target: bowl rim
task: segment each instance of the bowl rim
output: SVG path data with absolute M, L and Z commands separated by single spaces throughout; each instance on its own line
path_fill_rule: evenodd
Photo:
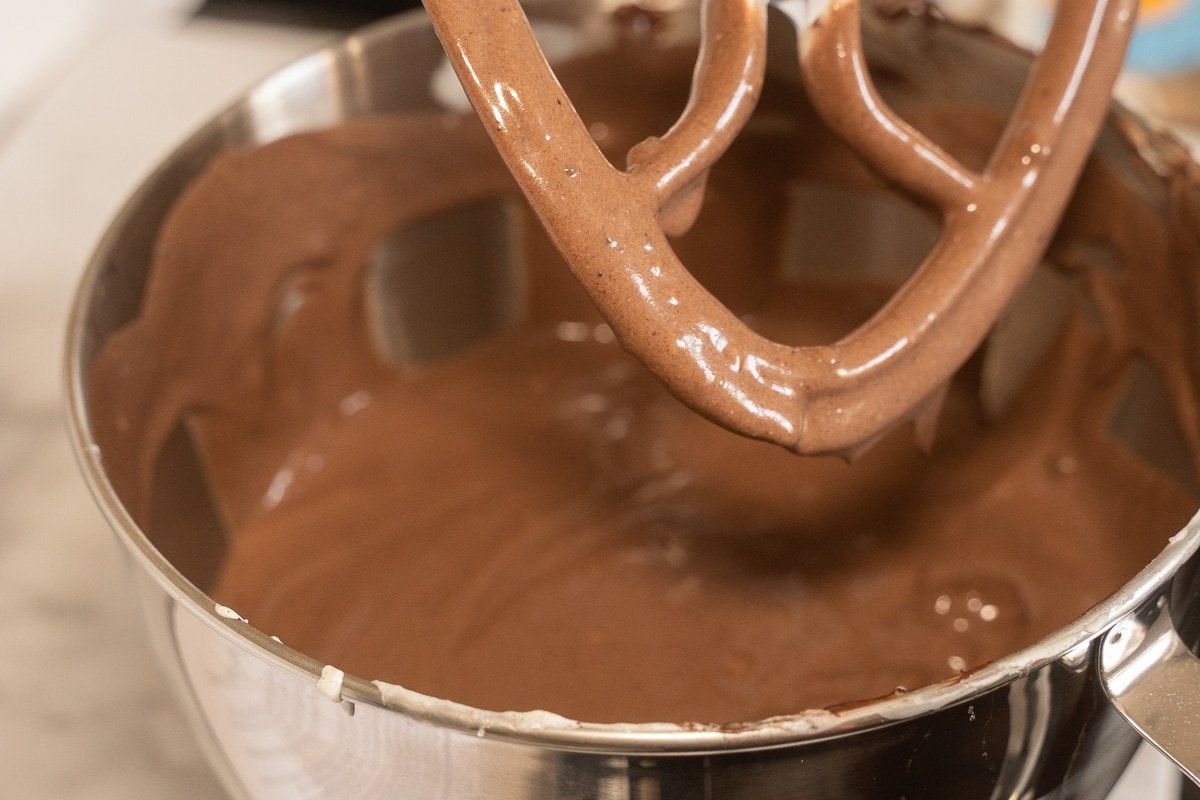
M 571 720 L 546 712 L 501 712 L 484 710 L 412 691 L 397 685 L 346 674 L 340 691 L 344 700 L 378 707 L 442 728 L 548 748 L 618 754 L 641 753 L 708 753 L 771 749 L 853 735 L 972 701 L 1061 659 L 1075 657 L 1085 661 L 1092 645 L 1113 625 L 1153 598 L 1200 548 L 1200 512 L 1169 540 L 1164 549 L 1116 592 L 1072 622 L 1031 645 L 960 676 L 916 690 L 829 709 L 807 709 L 794 714 L 745 723 L 593 723 Z M 229 643 L 316 687 L 326 665 L 270 637 L 217 603 L 168 562 L 131 517 L 106 476 L 100 450 L 93 437 L 87 412 L 84 352 L 92 303 L 104 268 L 131 220 L 138 215 L 156 184 L 183 153 L 205 139 L 223 121 L 237 115 L 246 98 L 268 89 L 282 73 L 301 64 L 318 71 L 349 51 L 369 50 L 406 31 L 429 24 L 423 11 L 418 8 L 372 24 L 271 72 L 174 148 L 140 184 L 119 209 L 90 256 L 72 302 L 66 335 L 64 368 L 67 428 L 77 463 L 103 516 L 136 562 L 175 603 Z M 1130 125 L 1144 139 L 1130 143 L 1145 154 L 1144 142 L 1168 141 L 1116 102 L 1107 126 L 1127 131 Z

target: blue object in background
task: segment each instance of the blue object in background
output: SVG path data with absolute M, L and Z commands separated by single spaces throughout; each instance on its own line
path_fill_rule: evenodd
M 1132 71 L 1154 73 L 1177 73 L 1200 69 L 1200 0 L 1142 0 L 1138 28 L 1131 43 L 1125 66 Z

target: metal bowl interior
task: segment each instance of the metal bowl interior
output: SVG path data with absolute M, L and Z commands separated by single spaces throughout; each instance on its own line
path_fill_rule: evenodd
M 313 54 L 267 79 L 185 142 L 145 182 L 118 215 L 90 263 L 79 291 L 68 337 L 67 373 L 70 427 L 80 463 L 104 513 L 136 561 L 181 608 L 225 639 L 303 680 L 319 682 L 323 665 L 227 614 L 203 590 L 220 560 L 221 546 L 211 514 L 185 497 L 174 498 L 173 524 L 148 530 L 138 526 L 107 479 L 101 454 L 90 431 L 87 399 L 89 367 L 104 340 L 137 314 L 158 230 L 174 200 L 212 157 L 225 150 L 261 144 L 295 132 L 332 125 L 355 116 L 439 108 L 429 82 L 443 60 L 442 50 L 420 12 L 375 25 L 332 47 Z M 549 747 L 592 752 L 688 753 L 761 749 L 849 735 L 958 705 L 1076 652 L 1087 651 L 1108 628 L 1148 599 L 1187 563 L 1200 546 L 1200 525 L 1194 520 L 1118 592 L 1071 624 L 1032 646 L 947 683 L 832 711 L 810 711 L 737 727 L 586 724 L 542 714 L 506 714 L 483 711 L 347 675 L 341 695 L 349 701 L 394 709 L 407 716 L 468 733 L 486 729 L 492 737 Z M 969 47 L 975 68 L 949 80 L 941 91 L 1006 108 L 1016 94 L 1028 57 L 1005 43 L 947 26 L 914 26 L 909 41 L 873 42 L 870 53 L 880 72 L 899 75 L 889 91 L 897 93 L 926 91 L 906 78 L 909 64 L 957 58 Z M 1172 147 L 1118 109 L 1101 142 L 1099 154 L 1118 166 L 1157 203 L 1164 190 L 1156 175 L 1138 159 L 1147 156 L 1151 164 L 1168 162 Z M 553 23 L 587 29 L 595 12 L 585 4 L 562 3 L 543 9 Z M 183 446 L 165 458 L 163 469 L 195 471 L 195 460 Z M 776 66 L 791 58 L 791 45 L 777 36 L 773 43 Z

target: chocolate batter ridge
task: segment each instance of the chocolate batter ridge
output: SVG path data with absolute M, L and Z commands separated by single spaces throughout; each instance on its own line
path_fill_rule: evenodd
M 837 458 L 796 458 L 780 448 L 739 437 L 687 411 L 624 352 L 528 212 L 525 227 L 528 312 L 519 323 L 452 357 L 424 364 L 393 365 L 379 350 L 363 288 L 373 252 L 398 229 L 429 214 L 517 191 L 473 118 L 424 116 L 359 121 L 219 158 L 179 202 L 163 230 L 142 315 L 100 352 L 89 388 L 94 430 L 114 485 L 142 524 L 152 530 L 153 463 L 168 433 L 185 422 L 203 454 L 215 498 L 234 535 L 213 596 L 296 649 L 355 673 L 490 710 L 542 709 L 595 722 L 741 722 L 918 687 L 1013 651 L 1068 622 L 1128 579 L 1188 519 L 1198 497 L 1109 433 L 1133 371 L 1147 363 L 1163 384 L 1193 462 L 1197 455 L 1195 269 L 1200 260 L 1198 190 L 1194 174 L 1138 184 L 1100 162 L 1089 165 L 1046 268 L 1080 287 L 1052 346 L 1000 419 L 990 422 L 979 401 L 979 362 L 969 363 L 948 392 L 938 449 L 926 456 L 903 435 L 892 435 L 852 466 Z M 878 191 L 879 182 L 816 118 L 797 85 L 768 80 L 756 116 L 714 171 L 697 226 L 673 244 L 701 281 L 761 334 L 798 346 L 836 338 L 870 317 L 896 287 L 875 279 L 825 283 L 785 274 L 786 208 L 797 181 Z M 561 73 L 587 118 L 606 121 L 610 152 L 622 152 L 670 119 L 686 101 L 688 57 L 629 40 L 618 51 L 570 65 Z M 988 110 L 933 105 L 899 108 L 965 165 L 985 160 L 1004 123 Z
M 436 30 L 486 129 L 558 248 L 625 346 L 689 406 L 731 429 L 805 453 L 860 453 L 901 422 L 915 418 L 922 442 L 930 443 L 946 383 L 977 347 L 1040 260 L 1103 118 L 1133 25 L 1137 0 L 1090 0 L 1061 4 L 1044 48 L 994 153 L 978 171 L 968 168 L 887 107 L 874 88 L 863 57 L 858 0 L 835 0 L 810 24 L 810 3 L 779 3 L 797 22 L 808 93 L 825 122 L 883 176 L 940 211 L 945 225 L 943 237 L 917 272 L 881 311 L 839 341 L 800 348 L 771 341 L 746 326 L 687 272 L 666 236 L 686 229 L 699 206 L 706 174 L 740 130 L 756 101 L 765 63 L 766 3 L 759 0 L 705 0 L 704 34 L 688 106 L 666 134 L 635 146 L 622 172 L 600 153 L 541 54 L 516 0 L 425 0 Z

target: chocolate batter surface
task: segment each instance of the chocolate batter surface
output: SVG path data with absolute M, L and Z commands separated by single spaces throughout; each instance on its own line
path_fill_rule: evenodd
M 359 121 L 219 158 L 183 197 L 165 225 L 141 316 L 111 340 L 98 358 L 90 389 L 95 433 L 114 484 L 141 523 L 153 530 L 154 460 L 172 430 L 185 423 L 205 462 L 217 506 L 233 534 L 213 596 L 285 643 L 355 674 L 492 710 L 543 709 L 590 722 L 746 721 L 916 688 L 1011 652 L 1065 624 L 1129 579 L 1187 521 L 1198 496 L 1111 435 L 1135 373 L 1149 372 L 1166 391 L 1162 412 L 1196 449 L 1194 271 L 1177 265 L 1198 263 L 1196 185 L 1183 183 L 1164 209 L 1101 164 L 1091 164 L 1043 272 L 1075 289 L 1028 379 L 1002 411 L 985 411 L 980 391 L 987 353 L 969 362 L 951 386 L 934 450 L 926 455 L 899 429 L 853 464 L 831 457 L 806 458 L 731 433 L 687 410 L 622 349 L 527 211 L 523 213 L 523 313 L 515 323 L 442 359 L 397 365 L 383 354 L 366 289 L 370 264 L 381 244 L 409 223 L 468 201 L 516 196 L 508 175 L 473 117 L 411 117 Z M 872 316 L 900 278 L 859 275 L 853 263 L 814 278 L 790 265 L 788 208 L 799 186 L 881 193 L 879 182 L 819 123 L 796 85 L 768 80 L 757 115 L 713 173 L 697 226 L 673 244 L 697 277 L 755 331 L 792 346 L 833 341 Z M 620 52 L 578 62 L 562 75 L 586 120 L 604 122 L 603 148 L 619 154 L 675 117 L 685 100 L 688 56 L 627 41 Z M 926 104 L 904 109 L 910 119 L 969 165 L 984 157 L 1001 132 L 994 112 Z

